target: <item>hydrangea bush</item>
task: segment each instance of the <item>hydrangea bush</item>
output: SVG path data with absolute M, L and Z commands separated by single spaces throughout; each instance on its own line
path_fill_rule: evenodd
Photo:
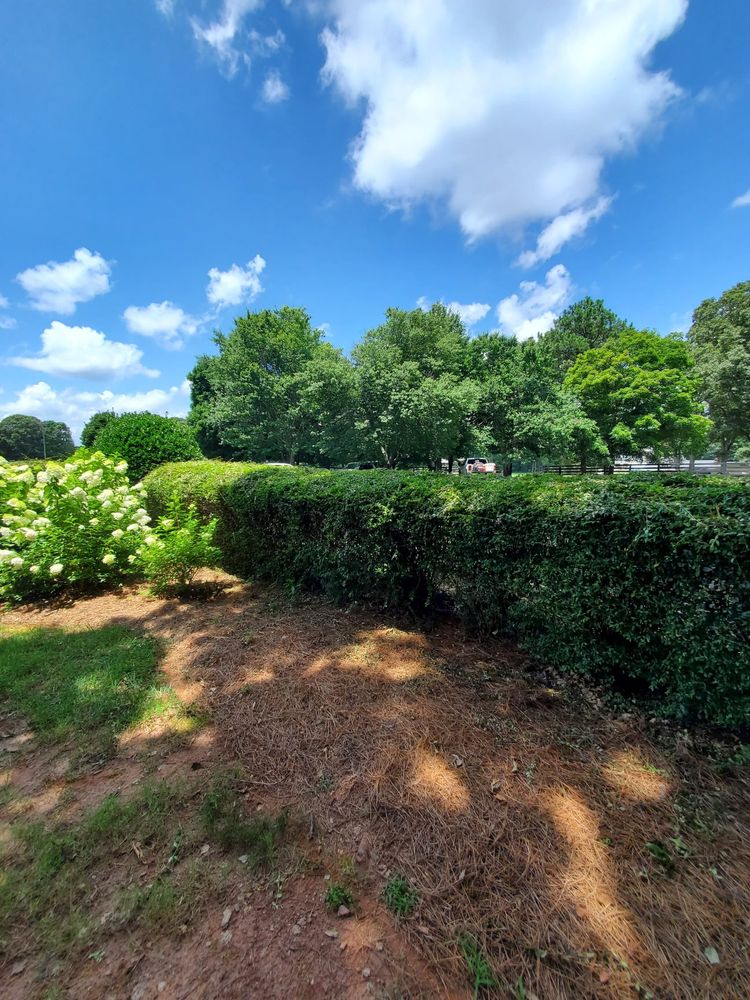
M 145 508 L 145 490 L 141 483 L 130 485 L 125 461 L 117 463 L 99 452 L 91 454 L 82 452 L 64 464 L 51 462 L 38 472 L 23 464 L 12 465 L 0 457 L 0 598 L 13 601 L 49 596 L 67 587 L 84 588 L 110 583 L 138 569 L 140 551 L 158 541 L 149 526 L 151 520 Z

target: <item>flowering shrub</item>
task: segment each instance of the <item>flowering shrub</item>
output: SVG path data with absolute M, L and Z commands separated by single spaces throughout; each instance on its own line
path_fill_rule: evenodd
M 155 531 L 155 540 L 149 545 L 144 542 L 139 551 L 140 561 L 155 593 L 160 593 L 174 586 L 183 588 L 189 585 L 199 568 L 218 565 L 221 555 L 220 549 L 213 542 L 217 521 L 215 517 L 205 525 L 199 518 L 194 504 L 190 504 L 186 511 L 175 497 L 168 506 L 168 515 L 159 519 Z
M 156 539 L 149 528 L 150 518 L 145 508 L 145 491 L 142 484 L 129 485 L 126 462 L 116 463 L 99 452 L 91 454 L 81 452 L 65 465 L 52 462 L 36 473 L 28 464 L 12 465 L 0 457 L 0 598 L 16 601 L 51 595 L 67 587 L 88 587 L 111 582 L 137 569 L 138 550 L 155 543 Z

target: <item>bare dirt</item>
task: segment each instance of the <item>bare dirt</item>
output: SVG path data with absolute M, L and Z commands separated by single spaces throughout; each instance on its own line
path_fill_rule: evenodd
M 149 772 L 167 781 L 206 775 L 230 762 L 242 768 L 248 811 L 289 809 L 297 821 L 300 870 L 285 872 L 282 887 L 244 878 L 234 859 L 226 883 L 178 931 L 111 934 L 101 956 L 74 956 L 56 970 L 18 943 L 0 967 L 1 997 L 41 997 L 51 975 L 74 998 L 349 997 L 471 997 L 466 950 L 485 955 L 498 985 L 479 995 L 549 998 L 744 998 L 750 995 L 750 822 L 747 769 L 718 769 L 706 754 L 714 745 L 632 713 L 616 717 L 578 687 L 545 674 L 509 644 L 480 641 L 449 621 L 430 629 L 394 615 L 334 607 L 313 597 L 290 603 L 277 592 L 213 573 L 190 600 L 158 600 L 129 589 L 56 607 L 6 612 L 4 624 L 85 628 L 117 623 L 158 636 L 166 643 L 162 669 L 182 699 L 204 709 L 210 722 L 187 745 L 156 729 L 127 733 L 117 757 L 93 773 L 70 774 L 70 749 L 36 750 L 33 739 L 0 750 L 0 779 L 13 787 L 12 803 L 0 810 L 0 838 L 18 815 L 71 817 L 114 790 L 128 794 Z M 378 899 L 391 875 L 403 874 L 420 894 L 415 911 L 399 922 Z M 354 915 L 341 919 L 325 911 L 325 875 L 350 882 L 358 899 Z M 6 740 L 25 736 L 22 719 L 0 727 Z M 134 853 L 109 880 L 133 879 Z

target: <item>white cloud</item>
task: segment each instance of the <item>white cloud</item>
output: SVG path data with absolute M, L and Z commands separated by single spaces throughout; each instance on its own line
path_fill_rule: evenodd
M 269 104 L 277 104 L 289 98 L 290 91 L 288 86 L 281 77 L 278 71 L 275 70 L 268 73 L 264 81 L 262 89 L 262 96 L 264 101 Z
M 105 334 L 88 327 L 69 326 L 59 321 L 54 321 L 41 335 L 42 349 L 39 355 L 32 357 L 17 357 L 10 359 L 12 364 L 56 376 L 73 376 L 92 379 L 121 378 L 139 374 L 158 378 L 159 371 L 146 368 L 141 364 L 143 352 L 134 345 L 108 340 Z
M 731 208 L 745 207 L 750 206 L 750 188 L 748 191 L 734 199 L 731 204 Z
M 464 325 L 470 327 L 474 325 L 486 316 L 490 309 L 490 305 L 476 302 L 463 304 L 455 301 L 446 304 L 446 308 L 450 311 L 458 315 Z M 431 304 L 425 296 L 421 296 L 417 301 L 417 306 L 424 311 L 429 311 Z
M 8 316 L 0 316 L 0 329 L 11 329 L 16 326 L 16 322 L 15 318 Z M 0 294 L 0 309 L 7 309 L 9 306 L 9 301 L 4 295 Z
M 218 59 L 225 73 L 230 77 L 235 75 L 242 64 L 249 65 L 250 61 L 249 54 L 236 44 L 236 40 L 242 33 L 242 27 L 245 17 L 260 6 L 264 0 L 223 0 L 221 14 L 217 20 L 206 25 L 201 24 L 195 17 L 191 19 L 194 36 L 198 42 L 207 45 Z M 255 31 L 248 39 L 253 42 L 253 35 L 259 37 Z
M 170 17 L 174 12 L 175 0 L 155 0 L 156 7 L 159 12 L 166 17 Z
M 77 439 L 84 423 L 95 412 L 102 410 L 112 410 L 119 412 L 147 410 L 172 416 L 185 416 L 188 406 L 190 384 L 186 379 L 181 385 L 165 389 L 154 388 L 134 393 L 116 393 L 110 390 L 95 392 L 80 392 L 68 387 L 59 391 L 52 389 L 48 383 L 41 381 L 22 388 L 12 400 L 0 403 L 0 414 L 25 413 L 44 419 L 61 420 L 68 424 Z
M 266 266 L 266 261 L 260 255 L 256 255 L 244 268 L 234 263 L 227 271 L 222 271 L 215 267 L 208 271 L 209 283 L 206 290 L 208 301 L 219 309 L 232 305 L 253 301 L 263 290 L 260 279 L 260 275 Z
M 532 339 L 549 330 L 559 314 L 569 302 L 573 286 L 569 272 L 562 264 L 557 264 L 546 273 L 544 284 L 532 281 L 524 281 L 520 283 L 520 294 L 513 294 L 501 300 L 497 307 L 497 315 L 503 333 L 516 336 L 520 340 Z
M 166 299 L 160 303 L 152 303 L 144 307 L 130 306 L 125 309 L 123 317 L 128 328 L 132 333 L 156 339 L 167 347 L 177 348 L 181 346 L 183 336 L 190 336 L 196 332 L 199 324 L 197 319 L 184 312 L 181 308 Z
M 633 145 L 681 92 L 667 73 L 649 70 L 649 60 L 656 44 L 677 29 L 685 14 L 688 0 L 472 0 L 328 0 L 326 8 L 333 22 L 321 34 L 327 55 L 323 78 L 336 86 L 351 106 L 364 105 L 365 119 L 352 151 L 355 185 L 391 204 L 403 206 L 423 198 L 444 200 L 469 238 L 555 218 L 590 203 L 600 195 L 600 181 L 605 159 Z
M 601 196 L 589 208 L 578 207 L 558 216 L 544 228 L 538 237 L 535 251 L 524 251 L 519 257 L 517 263 L 524 268 L 531 268 L 557 254 L 568 241 L 583 234 L 590 223 L 599 219 L 608 209 L 613 198 Z
M 71 259 L 62 263 L 52 261 L 28 269 L 18 274 L 16 278 L 30 297 L 32 307 L 40 311 L 55 312 L 65 315 L 73 314 L 78 303 L 85 302 L 110 290 L 111 262 L 106 260 L 98 253 L 93 253 L 86 248 L 78 248 Z

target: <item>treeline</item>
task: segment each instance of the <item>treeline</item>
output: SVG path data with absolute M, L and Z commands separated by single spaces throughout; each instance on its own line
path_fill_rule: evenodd
M 367 332 L 349 357 L 327 342 L 302 308 L 264 310 L 238 318 L 230 334 L 215 333 L 218 354 L 201 356 L 189 376 L 192 387 L 191 422 L 205 456 L 229 459 L 275 460 L 329 466 L 359 460 L 395 467 L 415 463 L 439 467 L 439 460 L 489 452 L 509 468 L 513 461 L 576 462 L 583 467 L 613 462 L 617 457 L 698 458 L 712 448 L 723 463 L 750 438 L 750 281 L 700 304 L 687 337 L 638 330 L 606 308 L 602 301 L 586 298 L 569 307 L 539 340 L 521 342 L 494 332 L 470 336 L 457 316 L 438 303 L 428 311 L 389 309 L 383 324 Z
M 75 451 L 71 431 L 65 423 L 51 420 L 42 421 L 32 415 L 12 414 L 0 420 L 0 456 L 10 461 L 34 459 L 56 459 L 68 457 Z

